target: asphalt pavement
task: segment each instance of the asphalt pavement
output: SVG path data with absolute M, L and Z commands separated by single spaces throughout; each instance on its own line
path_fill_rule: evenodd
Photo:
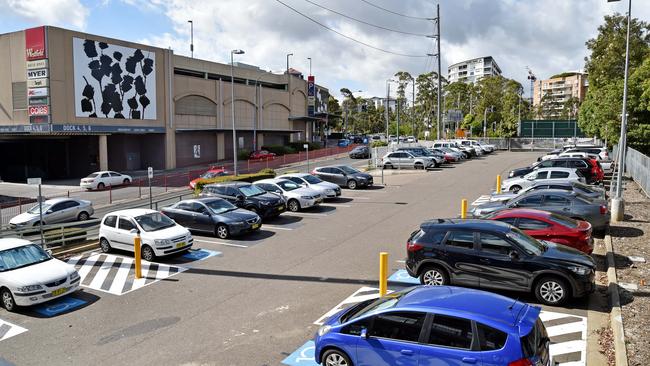
M 252 236 L 226 240 L 195 234 L 195 251 L 188 256 L 167 258 L 145 266 L 145 280 L 132 281 L 121 269 L 128 268 L 131 258 L 128 253 L 94 254 L 71 259 L 82 275 L 82 290 L 60 303 L 12 313 L 0 310 L 0 364 L 33 365 L 47 363 L 53 365 L 87 364 L 104 365 L 127 364 L 152 365 L 198 364 L 203 365 L 309 365 L 308 360 L 291 363 L 291 355 L 311 338 L 318 327 L 314 323 L 353 294 L 359 296 L 377 286 L 379 251 L 389 252 L 390 274 L 403 269 L 406 240 L 424 219 L 458 216 L 462 197 L 471 201 L 494 188 L 496 175 L 533 162 L 539 153 L 519 152 L 501 152 L 432 171 L 413 174 L 396 174 L 385 177 L 386 186 L 363 190 L 344 190 L 341 198 L 304 213 L 286 213 L 264 224 L 260 232 Z M 587 300 L 574 300 L 565 308 L 545 308 L 547 320 L 559 331 L 569 323 L 574 332 L 586 331 Z M 582 343 L 567 343 L 570 361 L 585 355 Z M 533 302 L 533 295 L 505 294 Z M 391 289 L 399 289 L 402 285 L 392 282 Z

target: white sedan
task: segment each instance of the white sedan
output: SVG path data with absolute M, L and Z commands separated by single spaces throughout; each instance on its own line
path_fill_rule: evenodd
M 585 178 L 578 174 L 577 169 L 569 168 L 552 167 L 548 168 L 542 168 L 534 171 L 522 177 L 516 177 L 508 179 L 502 182 L 502 191 L 510 191 L 517 192 L 522 189 L 530 187 L 536 182 L 539 182 L 536 184 L 551 183 L 561 181 L 585 182 Z
M 313 189 L 304 187 L 296 183 L 286 179 L 275 178 L 273 179 L 265 179 L 252 183 L 256 186 L 266 191 L 282 195 L 287 201 L 287 208 L 289 211 L 296 212 L 302 209 L 319 205 L 323 200 L 322 195 L 317 191 Z
M 15 311 L 17 306 L 28 306 L 45 302 L 73 292 L 79 288 L 80 276 L 73 266 L 54 258 L 39 246 L 23 239 L 13 238 L 0 239 L 0 300 L 3 307 L 8 311 Z
M 313 189 L 317 191 L 321 194 L 323 198 L 335 198 L 341 196 L 341 188 L 337 184 L 326 182 L 315 176 L 310 174 L 304 173 L 292 173 L 279 176 L 278 179 L 285 179 L 290 180 L 296 183 L 305 187 Z
M 112 186 L 126 185 L 132 183 L 132 178 L 131 176 L 112 171 L 101 171 L 92 173 L 86 177 L 81 179 L 80 183 L 80 187 L 89 190 L 98 189 L 100 190 Z

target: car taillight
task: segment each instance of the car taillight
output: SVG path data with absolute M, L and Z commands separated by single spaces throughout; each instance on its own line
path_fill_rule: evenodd
M 414 252 L 422 249 L 423 247 L 423 246 L 419 244 L 413 243 L 409 241 L 408 243 L 407 241 L 407 251 L 410 252 Z
M 526 358 L 524 358 L 508 363 L 508 366 L 532 366 L 533 364 L 530 360 Z
M 607 213 L 607 206 L 605 205 L 601 205 L 600 208 L 600 214 L 604 214 L 603 215 Z

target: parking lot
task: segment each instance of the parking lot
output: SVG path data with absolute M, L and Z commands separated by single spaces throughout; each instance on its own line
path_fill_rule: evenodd
M 88 253 L 69 259 L 69 263 L 76 265 L 82 277 L 82 290 L 54 303 L 21 310 L 17 313 L 0 312 L 0 364 L 41 364 L 44 359 L 56 360 L 56 364 L 148 364 L 273 365 L 314 365 L 309 341 L 324 318 L 342 307 L 377 295 L 378 252 L 389 252 L 390 290 L 398 290 L 414 283 L 403 271 L 406 240 L 422 221 L 432 218 L 457 217 L 461 198 L 471 202 L 494 189 L 496 175 L 533 162 L 540 153 L 500 152 L 429 171 L 386 175 L 383 187 L 378 177 L 372 189 L 344 190 L 341 197 L 304 212 L 288 213 L 264 223 L 260 231 L 252 235 L 224 240 L 195 233 L 193 252 L 143 265 L 144 279 L 134 280 L 131 254 L 116 252 L 108 254 Z M 581 365 L 587 360 L 588 298 L 570 301 L 565 307 L 545 307 L 542 316 L 551 337 L 551 352 L 560 364 Z M 534 295 L 503 293 L 527 302 L 535 302 Z

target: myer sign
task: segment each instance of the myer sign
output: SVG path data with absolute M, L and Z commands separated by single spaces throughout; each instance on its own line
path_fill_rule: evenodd
M 43 69 L 29 70 L 27 72 L 27 78 L 30 79 L 34 79 L 47 78 L 48 76 L 48 69 L 44 68 Z

